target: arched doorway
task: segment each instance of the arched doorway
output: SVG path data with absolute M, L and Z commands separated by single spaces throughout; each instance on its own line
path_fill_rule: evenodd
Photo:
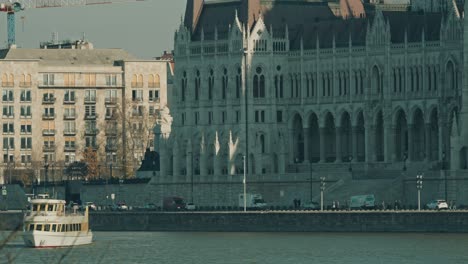
M 293 158 L 294 162 L 303 162 L 304 160 L 304 132 L 302 123 L 302 119 L 299 114 L 294 115 L 293 124 Z
M 383 119 L 383 115 L 382 111 L 379 111 L 377 115 L 375 127 L 375 149 L 376 161 L 381 162 L 385 160 L 384 149 L 385 149 L 384 142 L 384 136 Z
M 413 144 L 413 151 L 412 156 L 414 161 L 423 161 L 425 157 L 425 137 L 424 120 L 422 110 L 418 109 L 414 112 L 413 119 L 412 136 L 413 142 L 410 142 L 410 144 Z
M 341 152 L 342 161 L 347 162 L 349 162 L 351 157 L 353 158 L 352 155 L 352 128 L 350 116 L 348 112 L 344 112 L 342 115 L 341 120 Z
M 315 113 L 310 115 L 309 120 L 309 135 L 310 141 L 309 139 L 310 144 L 309 148 L 310 156 L 310 161 L 313 162 L 319 162 L 320 160 L 320 136 L 318 118 L 316 114 Z
M 407 121 L 406 116 L 403 110 L 399 110 L 396 115 L 396 120 L 395 147 L 395 153 L 396 159 L 399 161 L 403 161 L 406 157 L 407 159 L 408 149 L 408 132 Z
M 334 119 L 331 113 L 327 113 L 325 117 L 325 136 L 324 140 L 325 144 L 325 158 L 326 162 L 334 162 L 336 159 L 336 130 L 335 126 Z

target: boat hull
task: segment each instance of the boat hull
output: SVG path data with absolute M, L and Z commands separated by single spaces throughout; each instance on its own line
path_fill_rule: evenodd
M 84 245 L 92 243 L 93 236 L 91 231 L 81 232 L 69 232 L 59 233 L 55 232 L 35 231 L 30 232 L 23 232 L 23 239 L 27 247 L 41 248 L 58 247 L 68 247 L 73 246 Z

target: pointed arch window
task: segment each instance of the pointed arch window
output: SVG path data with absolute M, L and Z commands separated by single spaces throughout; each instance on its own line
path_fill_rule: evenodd
M 257 67 L 256 69 L 256 73 L 253 80 L 253 97 L 256 98 L 265 98 L 265 77 L 263 73 L 263 69 L 261 67 Z
M 228 72 L 226 68 L 225 67 L 223 71 L 222 84 L 222 99 L 226 99 L 226 97 L 228 86 Z
M 240 67 L 237 69 L 236 80 L 236 98 L 238 99 L 240 98 L 242 82 L 241 72 L 241 68 Z
M 187 82 L 187 75 L 185 71 L 183 73 L 183 78 L 181 80 L 181 100 L 182 102 L 185 101 L 185 97 Z
M 213 69 L 210 69 L 210 75 L 208 79 L 208 99 L 211 100 L 213 99 L 213 95 L 214 81 L 214 73 Z

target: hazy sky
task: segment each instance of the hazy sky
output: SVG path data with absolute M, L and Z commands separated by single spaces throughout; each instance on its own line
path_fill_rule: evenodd
M 86 35 L 86 38 L 94 44 L 95 48 L 123 48 L 139 58 L 150 58 L 161 55 L 164 50 L 172 50 L 174 33 L 178 27 L 185 10 L 185 0 L 148 0 L 144 1 L 90 6 L 34 9 L 25 10 L 16 14 L 16 41 L 19 46 L 27 48 L 38 48 L 40 42 L 52 40 L 52 32 L 58 32 L 60 39 L 80 39 L 83 31 Z M 5 47 L 7 42 L 6 25 L 6 14 L 2 12 L 0 16 L 0 46 Z M 20 18 L 24 15 L 24 20 Z

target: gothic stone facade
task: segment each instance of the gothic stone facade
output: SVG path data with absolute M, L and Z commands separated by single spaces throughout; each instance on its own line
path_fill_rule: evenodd
M 455 5 L 443 13 L 377 11 L 359 14 L 346 18 L 335 16 L 326 3 L 245 0 L 208 3 L 201 1 L 189 0 L 184 21 L 175 34 L 175 86 L 169 98 L 173 120 L 171 136 L 164 143 L 161 166 L 162 174 L 171 179 L 189 180 L 192 175 L 198 181 L 222 180 L 243 173 L 243 156 L 247 156 L 248 173 L 251 180 L 274 179 L 293 179 L 297 173 L 306 173 L 313 168 L 315 174 L 322 171 L 337 178 L 349 170 L 365 178 L 377 173 L 400 175 L 403 168 L 409 171 L 438 171 L 442 169 L 467 169 L 467 159 L 458 124 L 462 107 L 463 27 L 464 21 Z

